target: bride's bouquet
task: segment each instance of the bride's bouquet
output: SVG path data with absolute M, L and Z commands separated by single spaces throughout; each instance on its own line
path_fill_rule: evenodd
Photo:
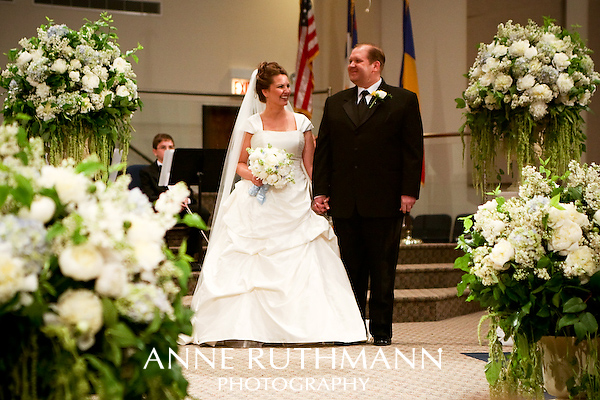
M 249 152 L 248 166 L 253 175 L 262 181 L 264 185 L 259 187 L 255 185 L 252 186 L 249 192 L 251 196 L 256 196 L 260 203 L 263 204 L 265 200 L 265 195 L 271 185 L 278 189 L 285 187 L 288 182 L 295 183 L 292 168 L 293 164 L 292 155 L 284 150 L 276 148 L 269 144 L 269 146 L 255 149 L 249 148 L 245 149 Z

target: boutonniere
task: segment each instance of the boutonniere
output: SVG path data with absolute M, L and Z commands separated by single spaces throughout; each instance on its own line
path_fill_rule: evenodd
M 387 98 L 391 98 L 393 96 L 392 95 L 383 90 L 377 90 L 370 94 L 373 98 L 373 99 L 369 105 L 369 108 L 373 107 L 377 102 L 382 102 L 386 100 Z

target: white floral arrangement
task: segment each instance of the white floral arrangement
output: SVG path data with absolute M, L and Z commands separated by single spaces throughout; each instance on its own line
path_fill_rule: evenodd
M 464 93 L 464 98 L 469 110 L 475 110 L 482 107 L 491 110 L 497 110 L 507 106 L 513 109 L 525 106 L 536 121 L 548 114 L 548 105 L 587 106 L 600 81 L 600 76 L 594 69 L 594 64 L 588 49 L 570 35 L 565 35 L 561 27 L 553 24 L 540 27 L 531 21 L 525 27 L 509 21 L 505 24 L 500 24 L 493 42 L 488 44 L 481 44 L 475 62 L 468 72 L 469 84 Z
M 600 83 L 600 74 L 594 70 L 594 63 L 590 55 L 592 51 L 586 47 L 577 32 L 570 32 L 554 24 L 553 20 L 545 18 L 544 26 L 539 26 L 531 20 L 524 26 L 510 22 L 499 24 L 497 33 L 490 44 L 481 43 L 475 61 L 467 73 L 468 85 L 461 98 L 456 99 L 458 108 L 465 108 L 466 123 L 459 129 L 463 134 L 469 128 L 471 136 L 471 157 L 473 161 L 475 184 L 485 190 L 490 189 L 484 185 L 498 172 L 495 162 L 496 155 L 504 151 L 509 167 L 516 158 L 518 170 L 535 163 L 538 158 L 549 159 L 549 167 L 559 174 L 565 173 L 569 160 L 578 160 L 583 150 L 586 137 L 582 130 L 583 121 L 580 112 L 588 109 L 591 99 Z
M 134 111 L 141 107 L 135 73 L 128 58 L 138 59 L 134 53 L 143 47 L 122 53 L 117 43 L 111 16 L 103 13 L 100 20 L 84 24 L 78 32 L 62 24 L 56 26 L 50 18 L 47 25 L 41 25 L 37 30 L 37 36 L 19 40 L 20 49 L 12 49 L 7 54 L 9 61 L 0 78 L 0 86 L 7 90 L 4 106 L 4 117 L 10 122 L 20 114 L 27 114 L 31 119 L 26 125 L 30 135 L 42 136 L 46 145 L 56 152 L 63 151 L 64 139 L 61 135 L 77 135 L 77 132 L 62 132 L 74 123 L 80 130 L 88 125 L 101 127 L 103 129 L 88 132 L 79 139 L 79 150 L 73 149 L 70 155 L 79 161 L 85 157 L 82 149 L 87 145 L 104 159 L 105 155 L 100 153 L 101 142 L 90 142 L 90 137 L 100 136 L 111 142 L 114 135 L 118 144 L 125 150 L 130 138 L 129 121 Z M 64 158 L 52 155 L 52 164 L 57 164 Z M 107 153 L 112 156 L 112 147 Z
M 13 319 L 24 333 L 17 335 L 23 342 L 16 346 L 14 364 L 5 363 L 0 366 L 0 374 L 9 380 L 26 370 L 25 378 L 33 380 L 18 387 L 50 387 L 58 393 L 75 389 L 83 392 L 71 392 L 73 398 L 84 398 L 93 381 L 95 394 L 113 387 L 126 393 L 125 378 L 118 372 L 126 364 L 144 374 L 135 358 L 138 351 L 149 352 L 148 346 L 170 346 L 175 348 L 178 334 L 190 330 L 189 315 L 181 306 L 182 288 L 186 289 L 189 264 L 170 253 L 164 242 L 165 233 L 177 223 L 181 203 L 190 193 L 183 182 L 163 193 L 155 205 L 156 212 L 145 195 L 138 189 L 128 190 L 130 176 L 122 175 L 109 185 L 90 177 L 101 165 L 95 157 L 77 165 L 69 159 L 57 166 L 45 165 L 41 138 L 27 139 L 24 129 L 14 124 L 0 127 L 0 320 L 5 328 Z M 184 397 L 186 382 L 176 371 L 172 376 L 178 383 L 165 383 L 164 387 L 151 389 L 150 382 L 137 380 L 132 390 L 159 390 L 160 397 L 170 395 Z M 28 367 L 35 364 L 52 364 L 52 372 L 42 377 Z M 24 350 L 37 334 L 47 339 L 35 341 L 40 350 L 31 354 Z M 1 387 L 14 387 L 14 382 L 5 384 L 0 377 Z M 13 366 L 17 372 L 2 370 L 2 366 Z M 43 347 L 44 340 L 50 340 L 53 346 Z M 150 328 L 154 334 L 141 334 Z
M 532 276 L 546 280 L 551 278 L 551 272 L 543 262 L 544 268 L 540 268 L 540 260 L 550 257 L 555 260 L 556 271 L 569 278 L 578 278 L 584 285 L 600 268 L 600 166 L 594 164 L 584 167 L 573 161 L 569 166 L 569 172 L 562 188 L 555 182 L 550 181 L 533 166 L 526 166 L 523 170 L 523 183 L 519 189 L 519 197 L 514 197 L 506 200 L 498 198 L 491 200 L 480 206 L 474 217 L 473 231 L 481 235 L 485 241 L 482 245 L 474 249 L 472 254 L 473 267 L 470 271 L 487 286 L 497 283 L 499 274 L 510 273 L 513 278 L 520 281 Z M 567 198 L 566 193 L 578 193 L 577 198 Z
M 276 148 L 269 144 L 267 147 L 253 148 L 247 148 L 249 155 L 248 162 L 248 166 L 253 175 L 259 179 L 264 183 L 279 189 L 283 188 L 289 183 L 294 183 L 294 177 L 292 169 L 293 164 L 292 155 L 284 150 Z
M 578 341 L 597 338 L 600 318 L 600 165 L 585 165 L 572 160 L 563 176 L 551 175 L 544 160 L 539 169 L 527 165 L 522 171 L 523 181 L 519 188 L 519 196 L 506 199 L 496 191 L 496 198 L 480 206 L 476 214 L 465 219 L 465 233 L 459 239 L 459 246 L 466 254 L 455 261 L 455 267 L 465 272 L 458 287 L 459 296 L 468 289 L 468 301 L 477 301 L 489 312 L 483 318 L 491 318 L 489 334 L 490 354 L 486 374 L 489 384 L 497 390 L 505 385 L 515 385 L 512 389 L 529 391 L 542 398 L 541 365 L 531 360 L 541 359 L 540 350 L 537 344 L 543 336 L 565 336 L 576 337 Z M 597 398 L 600 364 L 594 361 L 586 366 L 582 373 L 592 380 L 577 378 L 569 388 L 572 395 L 588 390 L 588 398 Z M 496 332 L 497 326 L 505 333 L 504 340 L 513 339 L 514 345 L 510 357 L 506 357 Z M 597 345 L 592 345 L 593 351 L 597 352 Z

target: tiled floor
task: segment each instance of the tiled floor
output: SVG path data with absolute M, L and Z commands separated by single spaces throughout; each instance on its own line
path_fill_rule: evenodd
M 483 338 L 483 345 L 478 344 L 477 327 L 483 312 L 434 322 L 411 322 L 394 324 L 392 346 L 379 348 L 372 345 L 300 347 L 226 348 L 212 348 L 189 345 L 180 347 L 180 356 L 187 360 L 186 376 L 190 383 L 190 399 L 321 399 L 480 400 L 489 399 L 488 385 L 484 375 L 484 361 L 472 356 L 477 355 L 484 359 L 487 352 L 487 341 Z M 487 324 L 483 323 L 482 336 L 487 332 Z

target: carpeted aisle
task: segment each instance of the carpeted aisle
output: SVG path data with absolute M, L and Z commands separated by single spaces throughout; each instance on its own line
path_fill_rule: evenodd
M 480 400 L 489 399 L 488 386 L 484 375 L 485 355 L 487 348 L 486 339 L 481 346 L 477 338 L 477 327 L 482 312 L 433 322 L 394 323 L 394 334 L 392 346 L 379 348 L 372 345 L 334 346 L 310 346 L 246 348 L 213 348 L 190 345 L 180 347 L 179 356 L 188 363 L 185 374 L 190 383 L 190 399 L 321 399 Z M 487 323 L 482 328 L 482 336 L 487 332 Z

